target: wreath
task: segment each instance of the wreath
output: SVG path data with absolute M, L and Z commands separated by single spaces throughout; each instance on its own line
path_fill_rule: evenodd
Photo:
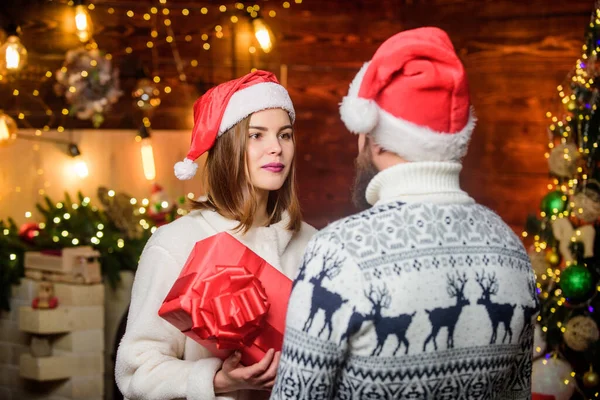
M 111 105 L 115 104 L 123 93 L 119 87 L 119 73 L 117 68 L 113 68 L 110 59 L 102 55 L 98 49 L 87 49 L 83 47 L 67 51 L 63 66 L 56 74 L 57 83 L 55 89 L 58 95 L 64 95 L 67 101 L 71 106 L 69 114 L 83 120 L 92 120 L 93 126 L 97 128 L 104 122 L 104 113 L 110 109 Z

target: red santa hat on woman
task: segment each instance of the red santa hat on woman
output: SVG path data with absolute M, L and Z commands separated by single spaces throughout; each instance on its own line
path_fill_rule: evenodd
M 196 173 L 198 166 L 194 161 L 211 148 L 219 136 L 220 136 L 239 122 L 253 113 L 267 109 L 280 108 L 288 111 L 292 124 L 295 119 L 295 113 L 291 99 L 286 89 L 280 85 L 275 75 L 267 71 L 257 70 L 237 79 L 226 82 L 210 89 L 194 103 L 194 124 L 189 152 L 184 160 L 175 164 L 174 170 L 177 178 L 183 180 L 191 179 Z
M 343 100 L 340 106 L 341 119 L 352 133 L 369 133 L 380 146 L 399 155 L 408 161 L 459 161 L 466 153 L 469 140 L 475 125 L 475 119 L 471 110 L 466 73 L 447 34 L 438 28 L 424 27 L 399 33 L 386 40 L 375 53 L 371 61 L 365 64 L 351 83 L 348 94 Z

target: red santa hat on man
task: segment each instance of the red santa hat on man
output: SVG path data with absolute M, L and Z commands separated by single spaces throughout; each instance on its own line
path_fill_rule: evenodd
M 375 53 L 371 61 L 364 64 L 350 85 L 348 94 L 340 104 L 341 119 L 352 133 L 369 133 L 380 146 L 399 155 L 408 161 L 459 161 L 466 153 L 469 140 L 475 125 L 475 119 L 471 110 L 466 73 L 447 34 L 438 28 L 424 27 L 399 33 L 386 40 Z
M 175 164 L 174 170 L 177 178 L 183 180 L 191 179 L 196 173 L 198 166 L 194 161 L 211 148 L 217 139 L 221 135 L 245 118 L 254 113 L 266 109 L 280 108 L 288 111 L 292 124 L 295 119 L 295 113 L 291 99 L 286 89 L 280 85 L 275 75 L 267 71 L 257 70 L 237 79 L 226 82 L 210 89 L 193 104 L 194 124 L 189 152 L 184 160 Z

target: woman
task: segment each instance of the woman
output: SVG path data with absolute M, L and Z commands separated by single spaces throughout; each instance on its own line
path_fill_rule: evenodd
M 289 95 L 272 73 L 257 71 L 240 78 L 220 85 L 210 90 L 194 104 L 194 124 L 191 147 L 186 159 L 175 166 L 175 172 L 179 179 L 190 179 L 198 167 L 192 162 L 208 150 L 205 177 L 206 196 L 193 204 L 194 211 L 156 231 L 148 242 L 141 257 L 132 291 L 132 297 L 126 330 L 118 350 L 115 372 L 117 384 L 127 399 L 252 399 L 266 397 L 273 384 L 280 356 L 271 349 L 257 365 L 239 366 L 240 355 L 235 353 L 224 362 L 214 357 L 201 345 L 188 338 L 176 328 L 158 316 L 157 312 L 180 272 L 196 242 L 219 232 L 227 231 L 291 279 L 295 277 L 305 245 L 316 231 L 302 221 L 295 189 L 295 148 L 293 126 L 295 114 Z

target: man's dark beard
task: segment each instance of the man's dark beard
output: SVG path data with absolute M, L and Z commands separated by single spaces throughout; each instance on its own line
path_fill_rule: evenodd
M 361 211 L 366 210 L 372 206 L 366 201 L 366 189 L 371 180 L 372 180 L 379 171 L 373 163 L 371 159 L 368 147 L 366 145 L 355 160 L 355 179 L 352 191 L 352 199 L 353 203 L 358 210 Z

